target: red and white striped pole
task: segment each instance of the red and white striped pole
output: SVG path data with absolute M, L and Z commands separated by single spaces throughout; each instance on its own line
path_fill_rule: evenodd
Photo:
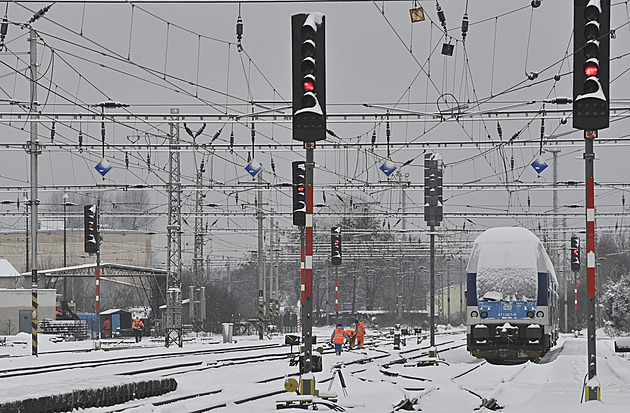
M 336 318 L 336 322 L 337 322 L 339 314 L 339 286 L 338 273 L 338 269 L 336 269 L 335 289 L 335 304 Z
M 594 183 L 594 160 L 593 141 L 597 136 L 597 130 L 590 131 L 585 130 L 584 134 L 585 140 L 585 151 L 584 156 L 585 164 L 586 186 L 586 242 L 587 274 L 588 312 L 588 375 L 589 381 L 587 382 L 585 396 L 586 401 L 593 400 L 600 400 L 600 387 L 596 377 L 596 358 L 595 287 L 596 264 L 595 253 L 595 206 Z
M 304 142 L 304 146 L 306 150 L 305 175 L 306 191 L 306 206 L 304 234 L 303 270 L 302 297 L 302 328 L 304 369 L 300 384 L 300 394 L 305 395 L 316 395 L 315 379 L 312 373 L 313 368 L 312 351 L 312 326 L 313 322 L 312 317 L 312 285 L 313 263 L 313 181 L 314 159 L 313 151 L 315 147 L 315 142 Z
M 576 329 L 577 327 L 577 320 L 578 302 L 578 291 L 577 278 L 576 276 L 574 287 L 575 298 L 574 302 L 575 306 L 576 322 Z
M 301 282 L 300 287 L 301 293 L 301 297 L 300 301 L 302 307 L 305 303 L 305 243 L 304 228 L 301 228 L 301 257 Z

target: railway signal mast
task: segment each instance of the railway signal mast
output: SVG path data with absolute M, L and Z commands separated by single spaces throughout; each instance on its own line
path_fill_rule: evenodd
M 317 395 L 313 370 L 314 359 L 312 352 L 312 285 L 313 263 L 313 187 L 314 151 L 316 142 L 326 138 L 326 127 L 325 24 L 325 17 L 322 13 L 312 12 L 293 15 L 291 20 L 292 44 L 292 128 L 293 140 L 303 141 L 306 154 L 304 173 L 305 193 L 299 202 L 305 201 L 304 222 L 300 222 L 302 218 L 301 204 L 294 204 L 294 224 L 299 226 L 302 240 L 302 286 L 302 309 L 303 369 L 299 387 L 300 395 Z
M 443 182 L 442 159 L 441 154 L 427 153 L 424 160 L 424 218 L 430 228 L 430 330 L 430 342 L 431 348 L 429 352 L 429 357 L 437 357 L 437 353 L 435 349 L 435 246 L 435 227 L 440 225 L 443 218 Z
M 588 380 L 585 386 L 585 401 L 601 400 L 599 383 L 596 372 L 595 291 L 595 209 L 594 200 L 593 141 L 598 135 L 598 130 L 608 128 L 609 124 L 609 92 L 610 0 L 574 0 L 574 41 L 573 124 L 574 128 L 584 130 L 585 148 L 586 201 L 586 245 L 588 313 Z

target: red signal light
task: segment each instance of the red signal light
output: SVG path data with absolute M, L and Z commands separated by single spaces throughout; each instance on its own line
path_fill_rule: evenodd
M 303 83 L 303 87 L 305 91 L 313 91 L 315 88 L 315 86 L 313 82 L 309 81 L 304 81 Z
M 304 190 L 304 186 L 301 186 L 301 185 L 297 187 L 297 189 L 299 192 L 303 192 Z
M 589 77 L 593 76 L 597 76 L 598 72 L 598 66 L 595 64 L 591 64 L 593 63 L 585 65 L 584 70 L 585 74 Z

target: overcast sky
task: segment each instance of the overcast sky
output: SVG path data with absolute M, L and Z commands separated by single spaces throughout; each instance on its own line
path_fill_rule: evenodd
M 325 190 L 329 207 L 315 210 L 332 214 L 321 218 L 322 231 L 342 219 L 339 212 L 358 211 L 349 204 L 368 203 L 383 217 L 385 227 L 400 227 L 401 191 L 381 188 L 388 179 L 378 167 L 390 158 L 414 186 L 423 184 L 423 151 L 442 153 L 445 165 L 444 184 L 495 183 L 499 188 L 446 188 L 444 230 L 481 230 L 494 225 L 522 225 L 542 233 L 551 226 L 550 216 L 528 215 L 501 219 L 448 215 L 452 213 L 548 213 L 552 208 L 551 189 L 506 190 L 502 183 L 552 183 L 551 152 L 541 154 L 550 167 L 539 175 L 529 164 L 540 156 L 541 116 L 521 113 L 481 118 L 470 113 L 495 109 L 535 111 L 566 108 L 567 112 L 545 116 L 542 150 L 559 149 L 558 180 L 584 181 L 582 133 L 559 121 L 570 114 L 570 105 L 542 104 L 543 100 L 571 94 L 573 1 L 545 0 L 535 9 L 529 0 L 440 1 L 446 20 L 446 33 L 439 22 L 434 1 L 420 1 L 428 19 L 413 24 L 408 13 L 413 1 L 195 3 L 57 2 L 32 26 L 38 31 L 39 107 L 47 115 L 39 126 L 40 142 L 50 144 L 53 113 L 101 113 L 89 105 L 111 99 L 131 106 L 107 111 L 130 114 L 129 119 L 106 123 L 106 144 L 152 144 L 152 148 L 106 146 L 105 157 L 114 167 L 103 179 L 93 167 L 102 159 L 100 147 L 45 147 L 39 157 L 39 183 L 49 188 L 68 186 L 71 194 L 87 192 L 73 187 L 100 184 L 135 185 L 143 183 L 163 185 L 168 181 L 168 155 L 163 145 L 170 127 L 165 121 L 131 116 L 142 113 L 166 113 L 174 106 L 184 114 L 239 114 L 271 108 L 282 109 L 291 99 L 290 17 L 296 13 L 318 11 L 326 15 L 326 39 L 328 126 L 336 134 L 316 151 L 315 203 L 322 203 Z M 248 118 L 226 123 L 226 118 L 188 119 L 188 125 L 194 132 L 207 125 L 195 142 L 208 144 L 217 130 L 224 128 L 213 149 L 186 149 L 182 155 L 182 184 L 192 185 L 202 159 L 206 167 L 203 181 L 217 186 L 205 191 L 205 202 L 220 204 L 220 217 L 208 248 L 220 256 L 255 245 L 254 189 L 244 168 L 251 153 L 251 124 Z M 24 106 L 8 105 L 9 101 L 29 102 L 27 29 L 12 23 L 24 23 L 48 2 L 12 2 L 5 7 L 9 25 L 5 51 L 0 53 L 1 144 L 8 144 L 0 154 L 0 183 L 3 199 L 16 200 L 29 184 L 29 159 L 21 145 L 29 139 L 28 121 L 5 115 L 24 113 Z M 291 137 L 289 117 L 257 119 L 254 157 L 263 165 L 263 181 L 273 184 L 290 181 L 290 162 L 304 158 L 304 152 Z M 611 27 L 618 29 L 611 45 L 611 106 L 624 108 L 627 89 L 628 3 L 613 2 Z M 626 164 L 627 143 L 620 141 L 613 145 L 597 145 L 596 181 L 608 183 L 629 182 Z M 55 124 L 54 142 L 77 145 L 80 130 L 86 144 L 101 143 L 100 120 L 60 118 Z M 422 217 L 423 193 L 421 186 L 406 190 L 407 229 L 421 237 L 426 228 Z M 290 230 L 290 191 L 286 189 L 264 191 L 265 209 L 286 215 L 278 217 L 280 227 Z M 622 214 L 623 186 L 598 187 L 597 211 Z M 625 138 L 626 109 L 614 113 L 610 129 L 600 132 L 603 138 Z M 437 113 L 459 105 L 464 109 L 459 118 L 396 116 L 406 111 Z M 583 187 L 559 192 L 559 205 L 584 204 Z M 150 191 L 159 212 L 166 212 L 164 186 Z M 598 226 L 609 227 L 624 223 L 622 215 L 598 218 Z M 18 216 L 4 216 L 3 230 L 24 228 Z M 185 230 L 186 251 L 192 251 L 193 218 L 189 217 Z M 237 50 L 236 23 L 240 14 L 243 24 L 242 53 Z M 194 192 L 186 189 L 182 196 L 185 211 L 193 210 Z M 567 220 L 570 232 L 584 227 L 583 215 Z M 387 150 L 385 113 L 390 112 L 391 147 Z M 464 44 L 460 25 L 466 11 L 470 24 Z M 445 42 L 455 46 L 450 58 L 440 53 Z M 16 212 L 15 205 L 2 205 L 1 212 Z M 52 189 L 39 192 L 43 201 L 52 194 Z M 191 142 L 192 138 L 181 128 L 182 141 Z M 232 130 L 236 147 L 228 150 Z M 499 145 L 519 133 L 512 144 Z M 439 146 L 445 142 L 462 142 L 456 146 Z M 239 230 L 232 242 L 228 230 Z M 370 147 L 374 131 L 378 147 Z M 338 114 L 366 114 L 343 118 Z M 582 212 L 563 207 L 560 212 Z

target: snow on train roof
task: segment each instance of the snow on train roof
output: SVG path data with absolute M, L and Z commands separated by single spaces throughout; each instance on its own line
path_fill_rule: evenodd
M 476 272 L 480 268 L 534 268 L 539 272 L 554 272 L 551 262 L 545 251 L 541 242 L 537 236 L 525 228 L 519 227 L 498 227 L 489 229 L 484 232 L 475 239 L 473 247 L 467 268 L 467 273 Z
M 499 227 L 487 230 L 475 239 L 467 268 L 467 273 L 476 273 L 478 298 L 496 300 L 531 300 L 536 298 L 538 272 L 548 273 L 555 280 L 555 273 L 551 262 L 539 238 L 527 229 L 519 227 Z

